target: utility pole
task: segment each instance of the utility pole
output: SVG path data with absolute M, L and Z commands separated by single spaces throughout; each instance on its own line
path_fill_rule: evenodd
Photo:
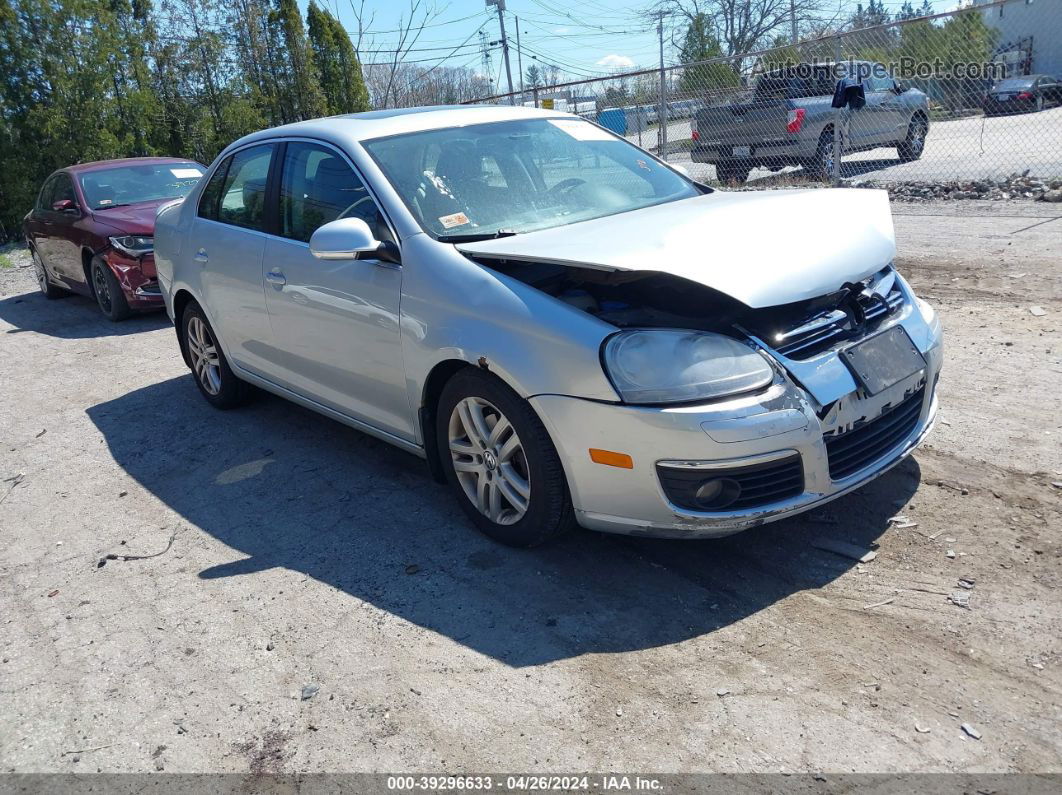
M 509 100 L 510 104 L 515 104 L 514 91 L 511 75 L 509 49 L 504 26 L 504 20 L 505 0 L 485 0 L 486 6 L 493 5 L 497 7 L 505 66 L 509 95 Z
M 667 160 L 667 134 L 666 91 L 666 77 L 664 65 L 664 49 L 663 20 L 666 12 L 661 10 L 656 13 L 658 22 L 657 29 L 659 40 L 659 71 L 660 79 L 658 117 L 658 156 L 662 159 Z
M 795 4 L 795 0 L 790 0 L 790 13 L 791 35 L 791 43 L 795 46 L 798 42 L 798 34 Z
M 520 91 L 520 97 L 521 105 L 523 105 L 525 98 L 524 73 L 522 67 L 522 51 L 520 41 L 520 35 L 519 20 L 518 16 L 514 16 L 516 29 L 518 64 Z

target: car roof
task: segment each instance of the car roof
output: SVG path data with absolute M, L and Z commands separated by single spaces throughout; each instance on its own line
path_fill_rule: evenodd
M 400 134 L 494 122 L 532 118 L 579 118 L 573 114 L 527 107 L 504 105 L 450 105 L 384 110 L 328 117 L 293 123 L 256 132 L 242 138 L 230 145 L 229 149 L 259 140 L 283 137 L 318 137 L 330 140 L 354 141 L 358 142 Z
M 171 163 L 195 163 L 195 159 L 189 158 L 157 157 L 134 157 L 91 162 L 72 165 L 60 170 L 73 174 L 78 174 L 86 172 L 129 165 L 147 165 Z

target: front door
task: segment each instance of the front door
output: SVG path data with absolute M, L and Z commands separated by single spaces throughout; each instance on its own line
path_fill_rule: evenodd
M 278 237 L 269 237 L 265 251 L 266 302 L 275 340 L 277 374 L 292 390 L 347 415 L 409 440 L 415 439 L 402 362 L 399 315 L 402 267 L 363 254 L 358 260 L 322 261 L 311 255 L 307 241 L 320 225 L 344 217 L 364 218 L 378 239 L 395 240 L 376 204 L 345 157 L 335 149 L 309 142 L 286 143 L 279 178 Z

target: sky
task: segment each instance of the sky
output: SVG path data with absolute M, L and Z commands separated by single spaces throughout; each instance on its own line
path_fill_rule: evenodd
M 567 79 L 603 76 L 614 72 L 653 67 L 659 64 L 659 47 L 655 23 L 647 17 L 646 9 L 654 5 L 653 0 L 506 0 L 505 25 L 510 44 L 510 56 L 514 88 L 519 90 L 519 61 L 525 70 L 537 60 L 560 67 Z M 429 67 L 441 63 L 484 71 L 479 30 L 486 32 L 488 43 L 500 40 L 496 7 L 486 7 L 484 0 L 419 0 L 422 8 L 435 7 L 407 59 Z M 363 61 L 387 60 L 398 45 L 398 33 L 403 16 L 408 19 L 410 0 L 364 0 L 366 28 L 379 33 L 371 39 L 379 51 L 375 56 L 363 48 Z M 362 0 L 316 0 L 337 15 L 349 32 L 357 31 L 357 18 L 351 6 L 360 7 Z M 496 46 L 490 53 L 490 72 L 499 91 L 507 90 L 501 50 Z M 668 30 L 665 41 L 665 63 L 674 63 L 677 56 Z M 941 11 L 954 6 L 956 0 L 933 0 L 934 7 Z M 902 4 L 902 0 L 885 0 L 886 7 L 895 12 Z M 855 9 L 855 0 L 825 0 Z M 521 53 L 516 52 L 518 18 Z M 304 10 L 309 0 L 299 0 Z

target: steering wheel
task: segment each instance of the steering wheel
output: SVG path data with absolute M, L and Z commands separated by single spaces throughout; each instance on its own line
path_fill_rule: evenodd
M 586 184 L 586 180 L 578 178 L 570 178 L 562 180 L 547 191 L 552 194 L 557 194 L 566 193 L 581 185 Z

